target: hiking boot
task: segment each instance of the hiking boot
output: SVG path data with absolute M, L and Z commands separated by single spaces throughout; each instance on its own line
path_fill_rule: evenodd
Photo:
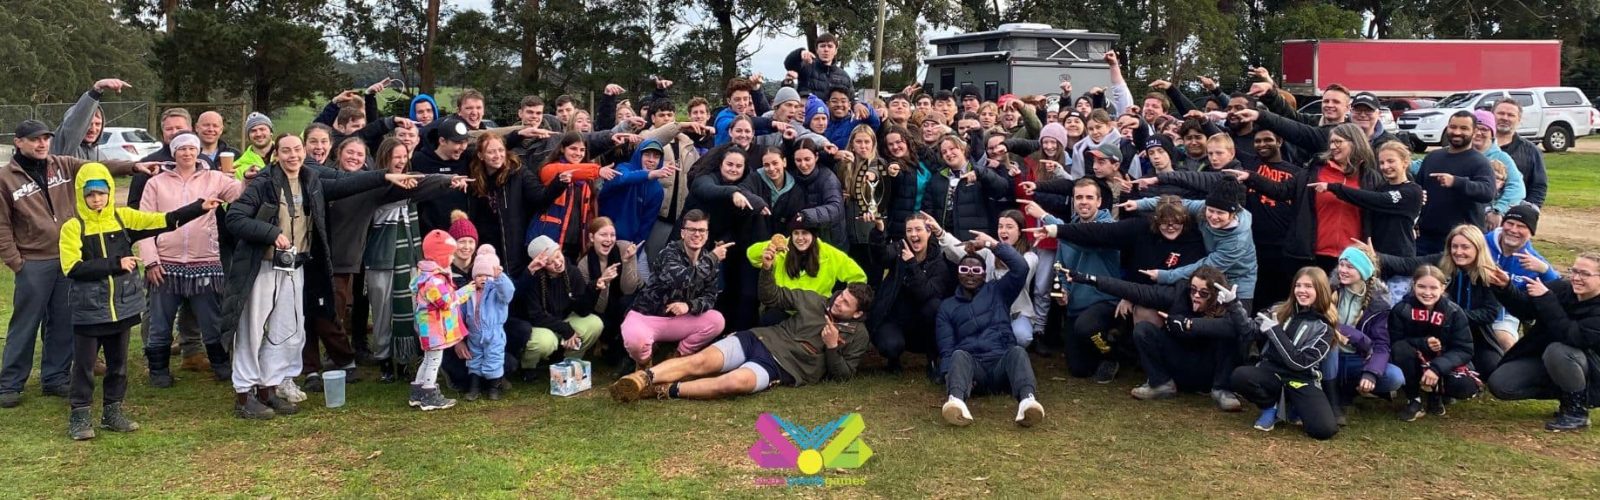
M 1034 396 L 1030 395 L 1018 403 L 1018 411 L 1015 421 L 1019 426 L 1026 427 L 1032 427 L 1043 421 L 1044 416 L 1044 411 L 1042 405 L 1035 400 Z
M 197 352 L 187 355 L 183 355 L 182 362 L 180 369 L 195 372 L 203 372 L 210 371 L 211 367 L 206 354 Z
M 384 360 L 379 363 L 380 369 L 380 376 L 378 380 L 379 384 L 387 384 L 397 382 L 397 377 L 394 363 L 390 360 Z
M 481 395 L 481 385 L 482 377 L 475 375 L 469 375 L 469 388 L 463 398 L 467 401 L 477 401 Z
M 20 405 L 21 397 L 21 392 L 5 392 L 0 394 L 0 408 L 14 408 Z
M 90 421 L 91 416 L 89 407 L 71 409 L 69 419 L 69 425 L 68 434 L 71 439 L 78 441 L 93 439 L 96 436 Z
M 257 398 L 263 404 L 272 409 L 275 414 L 283 416 L 287 416 L 297 414 L 299 410 L 298 405 L 278 396 L 276 388 L 260 388 L 257 393 Z
M 653 385 L 653 373 L 647 369 L 634 372 L 620 379 L 610 387 L 610 392 L 614 400 L 624 403 L 638 401 L 648 388 Z
M 411 407 L 418 407 L 420 406 L 425 393 L 420 384 L 410 384 L 410 393 L 408 397 L 408 405 Z
M 298 404 L 308 399 L 308 396 L 296 385 L 292 379 L 285 379 L 277 388 L 277 396 L 290 402 Z
M 1109 384 L 1114 380 L 1121 366 L 1117 361 L 1102 361 L 1093 375 L 1092 379 L 1095 383 L 1102 384 Z
M 231 381 L 232 372 L 231 367 L 231 359 L 225 348 L 219 343 L 213 343 L 209 344 L 205 344 L 206 353 L 213 376 L 214 381 L 223 382 Z
M 1585 390 L 1564 394 L 1560 399 L 1560 407 L 1557 418 L 1545 424 L 1546 430 L 1554 432 L 1566 432 L 1583 430 L 1589 426 L 1588 410 L 1586 406 L 1587 395 Z
M 70 397 L 70 386 L 64 383 L 62 384 L 44 385 L 42 388 L 42 394 L 45 396 L 60 397 L 65 398 Z
M 1170 399 L 1176 397 L 1178 392 L 1173 381 L 1168 382 L 1152 387 L 1147 383 L 1134 388 L 1130 392 L 1133 398 L 1146 401 L 1164 399 Z
M 672 383 L 658 382 L 652 384 L 641 397 L 646 398 L 654 398 L 660 400 L 672 399 L 671 390 Z
M 152 387 L 160 389 L 172 388 L 175 384 L 174 378 L 168 370 L 152 370 L 149 375 L 148 383 Z
M 1262 410 L 1260 415 L 1253 425 L 1255 429 L 1267 432 L 1272 431 L 1275 427 L 1278 415 L 1278 408 L 1274 406 Z
M 498 401 L 502 399 L 503 395 L 502 385 L 503 377 L 502 378 L 488 379 L 486 383 L 487 387 L 487 399 L 491 401 Z
M 941 411 L 943 417 L 946 422 L 952 425 L 960 427 L 964 427 L 971 424 L 973 419 L 968 408 L 961 399 L 951 396 L 947 400 L 943 405 Z
M 1425 410 L 1429 415 L 1438 416 L 1445 416 L 1447 412 L 1445 401 L 1442 395 L 1434 393 L 1425 398 Z
M 269 420 L 274 418 L 276 414 L 272 408 L 268 407 L 262 403 L 250 392 L 236 393 L 235 415 L 237 418 L 249 420 Z
M 452 408 L 456 403 L 456 400 L 445 398 L 437 387 L 432 389 L 425 389 L 419 407 L 423 411 L 429 411 Z
M 1237 412 L 1242 411 L 1243 407 L 1242 403 L 1234 392 L 1223 389 L 1213 389 L 1210 394 L 1219 410 L 1226 412 Z
M 101 427 L 114 432 L 133 432 L 140 428 L 139 424 L 127 418 L 126 414 L 122 411 L 122 403 L 111 403 L 103 406 L 102 414 Z
M 304 385 L 301 389 L 308 393 L 319 393 L 324 391 L 324 385 L 320 373 L 311 373 L 306 376 Z
M 1398 418 L 1403 421 L 1410 422 L 1422 417 L 1425 413 L 1420 398 L 1410 398 L 1405 405 L 1398 413 Z

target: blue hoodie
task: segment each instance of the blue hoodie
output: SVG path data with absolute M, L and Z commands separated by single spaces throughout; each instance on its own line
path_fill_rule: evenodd
M 650 173 L 642 167 L 642 153 L 648 149 L 662 151 L 662 145 L 654 140 L 646 140 L 634 152 L 630 162 L 616 165 L 620 176 L 605 182 L 598 196 L 599 214 L 611 219 L 615 225 L 618 239 L 635 243 L 645 242 L 649 237 L 664 199 L 664 189 L 661 183 L 648 178 Z
M 1256 249 L 1252 234 L 1253 217 L 1248 210 L 1239 210 L 1235 227 L 1227 229 L 1213 229 L 1204 219 L 1205 202 L 1196 200 L 1184 200 L 1185 207 L 1194 218 L 1201 221 L 1199 225 L 1206 247 L 1211 253 L 1199 261 L 1176 269 L 1158 271 L 1157 282 L 1161 284 L 1172 284 L 1188 279 L 1200 266 L 1209 266 L 1222 271 L 1229 281 L 1238 286 L 1238 297 L 1242 299 L 1253 299 L 1258 276 Z M 1146 198 L 1138 201 L 1138 210 L 1146 213 L 1155 209 L 1158 204 L 1158 198 Z
M 1061 238 L 1055 257 L 1065 268 L 1096 276 L 1121 277 L 1120 252 L 1114 249 L 1084 247 Z M 1093 285 L 1082 283 L 1073 283 L 1068 286 L 1067 314 L 1074 316 L 1080 314 L 1090 306 L 1098 303 L 1117 300 L 1117 298 L 1098 289 Z M 1075 213 L 1071 222 L 1076 223 L 1086 222 L 1103 223 L 1115 222 L 1109 211 L 1102 209 L 1097 212 L 1092 221 L 1081 220 Z M 1042 222 L 1046 224 L 1059 224 L 1059 219 L 1048 215 Z
M 1519 290 L 1526 292 L 1528 278 L 1537 278 L 1547 283 L 1561 279 L 1554 266 L 1549 266 L 1545 272 L 1540 274 L 1526 268 L 1515 254 L 1519 252 L 1526 252 L 1548 265 L 1549 261 L 1533 247 L 1532 242 L 1526 242 L 1521 249 L 1511 253 L 1503 253 L 1500 241 L 1504 229 L 1497 228 L 1486 237 L 1491 256 L 1499 267 L 1512 277 L 1512 284 Z
M 881 125 L 880 119 L 875 110 L 868 104 L 866 118 L 862 120 L 856 119 L 853 110 L 842 120 L 829 115 L 829 122 L 823 135 L 827 137 L 830 142 L 840 149 L 847 149 L 850 133 L 859 125 L 864 124 L 869 126 L 872 130 L 877 131 Z M 809 118 L 810 108 L 808 104 L 807 112 Z
M 435 121 L 441 116 L 437 102 L 431 95 L 423 93 L 416 96 L 412 99 L 409 105 L 408 110 L 409 119 L 414 121 L 417 120 L 416 109 L 419 102 L 426 101 L 431 105 L 434 111 Z

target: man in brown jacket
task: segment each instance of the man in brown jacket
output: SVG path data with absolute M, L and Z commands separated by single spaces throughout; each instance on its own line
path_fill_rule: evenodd
M 22 390 L 32 369 L 35 338 L 42 324 L 44 346 L 41 373 L 44 395 L 67 397 L 73 343 L 68 281 L 63 274 L 59 259 L 59 230 L 62 224 L 76 216 L 74 178 L 79 169 L 88 162 L 74 157 L 49 154 L 53 133 L 43 122 L 28 119 L 17 126 L 14 142 L 16 152 L 12 159 L 0 172 L 0 259 L 15 273 L 14 310 L 9 324 L 0 377 L 0 408 L 12 408 L 20 403 Z M 126 176 L 137 170 L 153 175 L 158 164 L 105 161 L 113 175 Z

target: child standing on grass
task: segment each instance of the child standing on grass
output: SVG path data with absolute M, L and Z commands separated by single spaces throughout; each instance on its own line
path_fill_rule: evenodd
M 469 389 L 465 397 L 469 402 L 477 400 L 483 387 L 487 385 L 488 399 L 501 400 L 501 386 L 499 382 L 503 375 L 506 344 L 505 325 L 515 290 L 514 286 L 503 270 L 492 246 L 485 244 L 479 247 L 472 267 L 473 285 L 478 289 L 470 304 L 464 310 L 469 333 L 467 343 L 472 355 L 467 361 L 471 380 Z
M 444 398 L 436 385 L 444 349 L 455 347 L 457 356 L 469 359 L 470 353 L 461 341 L 469 335 L 462 318 L 461 307 L 472 298 L 475 288 L 471 283 L 458 289 L 452 281 L 449 268 L 452 254 L 456 251 L 457 242 L 444 231 L 434 230 L 425 236 L 422 246 L 424 260 L 418 263 L 418 274 L 411 286 L 414 293 L 416 325 L 420 346 L 424 354 L 411 389 L 409 405 L 425 411 L 454 407 L 454 400 Z
M 74 358 L 70 394 L 69 437 L 77 441 L 95 438 L 90 412 L 94 388 L 93 372 L 99 354 L 103 351 L 106 363 L 101 427 L 116 432 L 132 432 L 139 428 L 138 424 L 128 419 L 120 407 L 126 391 L 126 367 L 130 329 L 139 324 L 146 307 L 144 279 L 136 270 L 139 262 L 133 251 L 133 242 L 179 227 L 221 204 L 216 199 L 198 200 L 170 213 L 148 212 L 114 207 L 114 180 L 106 166 L 91 162 L 81 168 L 76 177 L 77 216 L 61 226 L 59 245 L 62 270 L 71 281 L 70 293 L 74 331 Z

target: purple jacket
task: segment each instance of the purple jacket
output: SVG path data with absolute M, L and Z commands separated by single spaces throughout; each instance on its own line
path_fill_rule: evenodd
M 1384 294 L 1375 294 L 1369 290 L 1372 297 L 1355 326 L 1343 324 L 1338 326 L 1338 332 L 1344 335 L 1359 354 L 1366 359 L 1362 372 L 1363 376 L 1370 375 L 1376 379 L 1381 379 L 1390 360 L 1391 344 L 1388 329 L 1388 318 L 1391 307 L 1385 300 Z

